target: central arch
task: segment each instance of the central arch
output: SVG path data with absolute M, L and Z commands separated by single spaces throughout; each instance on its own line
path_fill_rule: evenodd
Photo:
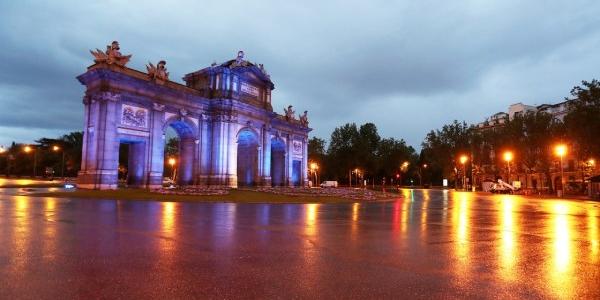
M 258 140 L 258 135 L 252 130 L 248 128 L 244 128 L 239 132 L 237 140 L 237 182 L 238 186 L 256 186 L 258 183 L 258 166 L 259 160 L 258 149 L 259 145 Z
M 168 127 L 172 128 L 176 133 L 179 139 L 179 153 L 177 158 L 176 156 L 177 166 L 176 181 L 178 185 L 189 185 L 193 184 L 194 155 L 196 146 L 196 134 L 194 125 L 184 119 L 175 118 L 166 122 L 165 126 L 163 129 L 163 134 L 165 134 Z M 164 162 L 166 159 L 162 158 Z

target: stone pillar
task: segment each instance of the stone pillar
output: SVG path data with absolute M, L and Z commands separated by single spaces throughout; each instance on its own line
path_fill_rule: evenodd
M 182 137 L 180 140 L 179 151 L 180 155 L 179 156 L 177 181 L 180 186 L 193 184 L 193 177 L 195 146 L 196 146 L 194 137 Z
M 162 187 L 162 182 L 164 175 L 164 149 L 165 143 L 164 122 L 164 105 L 156 104 L 155 102 L 150 118 L 150 137 L 149 135 L 150 152 L 148 164 L 147 187 L 153 189 Z
M 237 133 L 238 125 L 231 121 L 227 123 L 228 127 L 227 138 L 227 149 L 225 155 L 228 159 L 226 177 L 227 177 L 226 184 L 229 187 L 237 187 L 237 152 L 238 148 L 237 141 Z
M 211 132 L 212 125 L 208 116 L 203 114 L 201 117 L 199 129 L 200 131 L 200 139 L 199 143 L 200 151 L 200 166 L 198 182 L 201 185 L 209 185 L 209 178 L 212 170 L 211 161 L 212 161 L 211 154 L 214 141 L 212 138 L 212 130 Z
M 271 170 L 271 162 L 272 164 L 271 155 L 271 135 L 267 124 L 262 129 L 262 155 L 263 153 L 262 160 L 262 168 L 263 170 L 261 180 L 262 185 L 270 187 L 272 185 Z
M 117 124 L 119 117 L 117 110 L 120 95 L 109 92 L 102 92 L 92 96 L 91 103 L 89 107 L 89 117 L 86 126 L 86 145 L 84 157 L 85 157 L 85 162 L 78 176 L 78 187 L 92 189 L 117 189 L 119 142 L 117 135 Z
M 228 116 L 219 116 L 218 119 L 212 122 L 211 172 L 208 182 L 212 185 L 216 185 L 232 187 L 237 187 L 237 176 L 236 172 L 237 166 L 237 149 L 236 132 L 234 132 L 235 123 L 234 125 Z
M 289 186 L 293 186 L 293 182 L 292 178 L 293 174 L 293 137 L 291 134 L 287 134 L 286 145 L 287 150 L 286 153 L 286 185 Z
M 304 187 L 308 187 L 309 178 L 308 161 L 308 145 L 307 140 L 305 137 L 303 140 L 302 166 L 302 176 L 303 178 L 301 179 Z

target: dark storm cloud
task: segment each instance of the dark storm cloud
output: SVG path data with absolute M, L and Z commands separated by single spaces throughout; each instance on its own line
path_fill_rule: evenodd
M 514 102 L 540 103 L 558 101 L 580 80 L 596 77 L 600 59 L 595 54 L 600 36 L 599 5 L 592 1 L 553 1 L 518 3 L 521 1 L 450 1 L 340 1 L 258 2 L 238 1 L 180 2 L 176 5 L 157 2 L 124 3 L 119 1 L 98 3 L 72 2 L 44 4 L 16 1 L 0 4 L 0 37 L 4 43 L 0 49 L 3 65 L 0 74 L 0 144 L 5 144 L 19 132 L 22 139 L 30 140 L 43 134 L 80 130 L 82 122 L 81 87 L 75 78 L 92 62 L 88 49 L 102 48 L 113 39 L 121 42 L 122 52 L 134 54 L 130 67 L 143 70 L 146 62 L 166 59 L 172 79 L 179 80 L 185 74 L 210 64 L 232 58 L 239 49 L 244 49 L 249 60 L 265 64 L 276 85 L 273 101 L 277 111 L 291 103 L 300 111 L 308 108 L 315 135 L 326 137 L 334 127 L 346 122 L 375 122 L 384 135 L 404 138 L 417 147 L 427 131 L 456 118 L 476 122 Z

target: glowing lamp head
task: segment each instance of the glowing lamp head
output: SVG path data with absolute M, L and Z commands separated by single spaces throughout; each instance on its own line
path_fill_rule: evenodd
M 171 165 L 172 166 L 176 164 L 176 159 L 174 158 L 169 158 L 168 162 L 170 166 Z
M 423 168 L 427 168 L 429 166 L 427 164 L 423 164 Z
M 567 146 L 563 144 L 560 144 L 555 147 L 555 152 L 557 156 L 563 157 L 567 152 Z
M 2 146 L 0 146 L 0 154 L 6 152 L 6 149 Z
M 588 165 L 591 166 L 595 166 L 595 159 L 589 159 L 588 161 Z
M 55 151 L 59 151 L 60 149 L 60 147 L 55 145 L 56 146 L 53 146 L 52 150 Z
M 507 162 L 508 162 L 512 161 L 514 157 L 512 152 L 510 151 L 505 151 L 503 155 L 503 159 Z
M 461 157 L 460 155 L 460 162 L 461 164 L 465 164 L 468 160 L 468 157 L 466 155 L 462 155 Z
M 313 163 L 310 164 L 310 169 L 314 171 L 318 169 L 318 164 L 313 162 Z
M 24 148 L 24 152 L 29 153 L 33 150 L 32 147 L 28 146 L 25 146 Z

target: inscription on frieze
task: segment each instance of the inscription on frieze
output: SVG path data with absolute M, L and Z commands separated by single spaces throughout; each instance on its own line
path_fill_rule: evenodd
M 246 94 L 248 94 L 257 97 L 259 96 L 259 91 L 256 87 L 251 85 L 244 82 L 242 82 L 240 86 L 240 91 Z

